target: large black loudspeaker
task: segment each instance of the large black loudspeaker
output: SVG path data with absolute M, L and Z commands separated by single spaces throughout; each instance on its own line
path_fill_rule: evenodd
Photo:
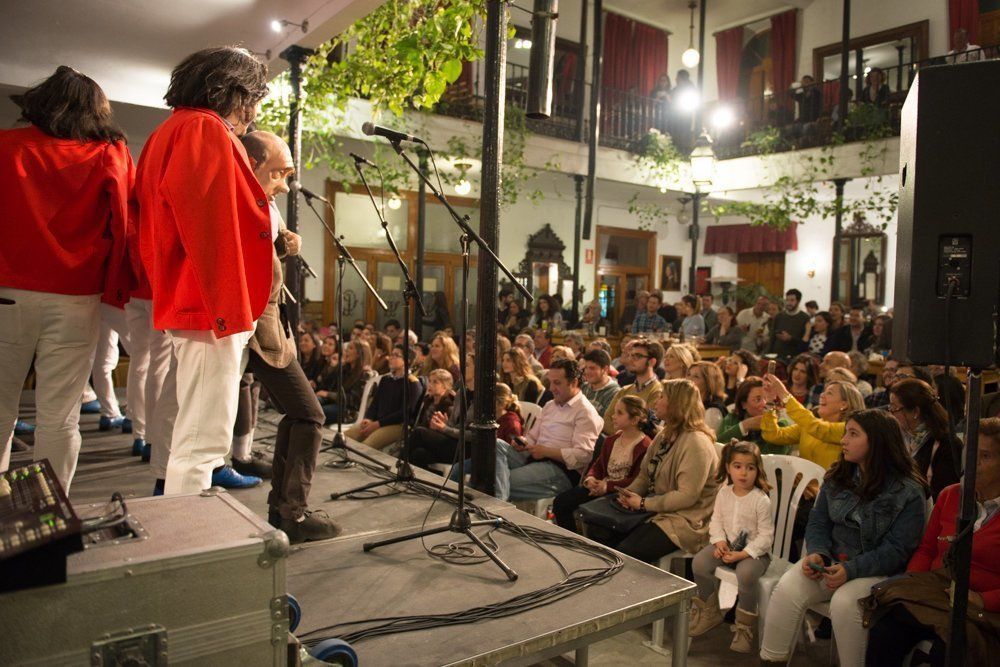
M 997 337 L 998 302 L 1000 298 L 1000 84 L 1000 60 L 921 68 L 903 106 L 900 151 L 900 192 L 898 222 L 893 350 L 918 364 L 953 364 L 987 369 L 998 362 Z

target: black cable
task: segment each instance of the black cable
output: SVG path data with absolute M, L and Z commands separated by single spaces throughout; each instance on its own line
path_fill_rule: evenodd
M 952 276 L 948 280 L 944 310 L 944 354 L 945 360 L 944 375 L 949 376 L 951 363 L 951 348 L 950 344 L 951 304 L 955 290 L 959 285 L 958 277 Z M 951 393 L 946 390 L 944 397 L 944 406 L 948 416 L 948 431 L 949 441 L 948 445 L 952 451 L 952 463 L 957 477 L 961 478 L 963 474 L 962 465 L 962 447 L 956 435 L 951 402 Z
M 97 517 L 86 518 L 82 520 L 82 532 L 85 534 L 113 527 L 125 523 L 129 516 L 126 503 L 123 496 L 120 492 L 116 491 L 112 495 L 109 505 L 117 502 L 118 508 Z

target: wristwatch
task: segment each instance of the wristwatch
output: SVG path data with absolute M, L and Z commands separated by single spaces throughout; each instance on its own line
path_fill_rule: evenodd
M 643 496 L 640 500 L 639 509 L 641 511 L 645 511 L 645 502 L 646 498 Z

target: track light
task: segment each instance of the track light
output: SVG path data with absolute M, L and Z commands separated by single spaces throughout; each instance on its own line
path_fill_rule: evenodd
M 275 19 L 270 22 L 270 25 L 272 31 L 279 33 L 289 26 L 295 26 L 300 28 L 303 33 L 307 33 L 309 24 L 308 19 L 302 21 L 302 23 L 298 23 L 283 19 Z

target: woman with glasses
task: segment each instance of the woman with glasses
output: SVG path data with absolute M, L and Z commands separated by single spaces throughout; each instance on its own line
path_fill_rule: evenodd
M 900 425 L 909 452 L 930 484 L 932 495 L 935 499 L 944 488 L 959 481 L 959 455 L 962 445 L 949 431 L 949 415 L 938 401 L 935 390 L 925 381 L 914 379 L 904 379 L 894 383 L 890 389 L 888 410 Z

